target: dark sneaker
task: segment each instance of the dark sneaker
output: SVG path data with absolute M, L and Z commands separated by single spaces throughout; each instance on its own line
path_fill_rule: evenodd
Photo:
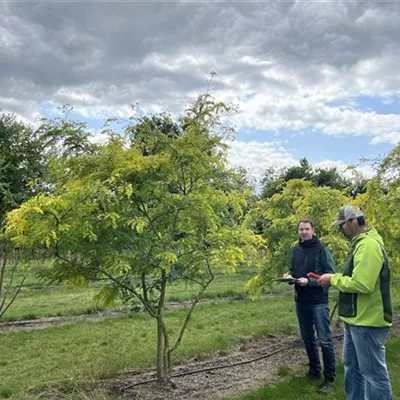
M 334 380 L 326 379 L 325 379 L 318 391 L 319 393 L 323 393 L 326 394 L 330 393 L 334 390 L 335 386 Z
M 315 381 L 320 379 L 322 375 L 313 373 L 310 370 L 308 373 L 307 371 L 306 377 L 305 375 L 306 379 Z

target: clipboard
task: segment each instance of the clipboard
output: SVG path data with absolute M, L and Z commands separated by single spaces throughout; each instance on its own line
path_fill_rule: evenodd
M 289 275 L 290 276 L 284 277 L 273 279 L 274 282 L 280 282 L 293 283 L 297 283 L 298 281 L 299 280 L 295 278 Z

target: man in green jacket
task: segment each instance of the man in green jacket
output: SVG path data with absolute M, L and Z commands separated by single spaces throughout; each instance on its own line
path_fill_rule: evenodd
M 335 223 L 342 234 L 351 240 L 351 250 L 346 262 L 343 274 L 323 274 L 317 282 L 323 286 L 331 286 L 339 290 L 339 315 L 344 324 L 343 360 L 345 369 L 345 391 L 348 400 L 361 400 L 368 399 L 389 400 L 393 398 L 385 357 L 385 343 L 392 320 L 392 310 L 390 288 L 390 271 L 387 258 L 382 239 L 375 229 L 367 229 L 362 211 L 357 207 L 347 205 L 339 209 Z

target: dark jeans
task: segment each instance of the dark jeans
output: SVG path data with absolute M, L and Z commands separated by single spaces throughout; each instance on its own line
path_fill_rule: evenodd
M 324 376 L 331 379 L 335 377 L 335 354 L 334 347 L 331 335 L 329 317 L 329 308 L 328 304 L 305 304 L 296 302 L 296 310 L 302 339 L 305 345 L 309 360 L 310 374 L 318 377 L 321 373 L 321 366 L 318 349 L 317 338 L 322 348 L 322 352 L 324 367 Z

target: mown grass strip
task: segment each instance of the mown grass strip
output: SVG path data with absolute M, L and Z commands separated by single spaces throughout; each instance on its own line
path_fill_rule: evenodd
M 111 309 L 129 309 L 130 306 L 123 306 L 120 300 L 111 305 L 106 306 L 100 302 L 95 301 L 94 297 L 101 289 L 101 285 L 91 285 L 93 286 L 82 288 L 74 288 L 66 286 L 54 286 L 48 287 L 44 286 L 40 289 L 24 288 L 16 299 L 13 305 L 1 321 L 12 321 L 25 319 L 35 319 L 43 317 L 73 315 L 91 313 Z M 249 274 L 237 274 L 233 275 L 225 275 L 217 276 L 215 280 L 205 294 L 205 298 L 214 298 L 230 296 L 239 296 L 243 294 L 243 289 L 245 284 L 249 278 Z M 198 285 L 180 282 L 178 283 L 172 283 L 168 286 L 167 301 L 181 301 L 193 299 L 198 290 Z M 279 291 L 288 290 L 287 287 L 277 285 L 272 288 Z
M 42 388 L 46 386 L 63 386 L 71 382 L 76 382 L 114 376 L 128 369 L 136 369 L 155 366 L 155 322 L 145 314 L 137 314 L 132 317 L 112 317 L 97 321 L 79 322 L 40 330 L 30 331 L 7 332 L 0 335 L 0 393 L 14 393 L 31 387 Z M 226 351 L 235 343 L 246 338 L 278 333 L 278 331 L 295 332 L 297 327 L 292 296 L 283 296 L 255 301 L 241 301 L 223 302 L 199 306 L 194 315 L 182 345 L 177 351 L 174 358 L 176 362 L 193 357 L 199 359 L 220 351 Z M 167 311 L 167 324 L 172 327 L 171 334 L 176 335 L 185 315 L 184 310 Z

